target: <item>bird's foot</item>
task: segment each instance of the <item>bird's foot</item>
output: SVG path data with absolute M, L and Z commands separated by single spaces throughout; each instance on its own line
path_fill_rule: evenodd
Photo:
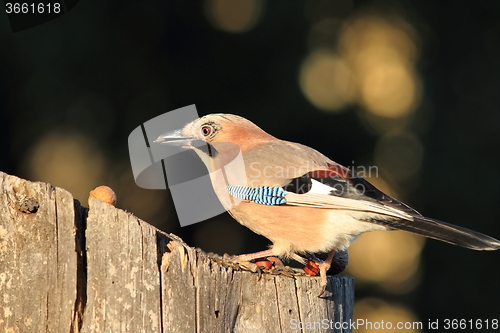
M 329 266 L 330 268 L 330 264 L 326 265 L 326 262 L 323 262 L 318 265 L 319 266 L 320 274 L 320 283 L 321 291 L 319 295 L 316 297 L 321 297 L 325 294 L 327 283 L 327 278 L 326 271 L 327 273 Z
M 324 261 L 320 259 L 315 255 L 311 254 L 310 258 L 307 259 L 301 258 L 305 260 L 301 261 L 304 265 L 303 269 L 308 275 L 315 276 L 319 273 L 320 277 L 320 283 L 321 291 L 318 297 L 323 296 L 326 290 L 327 282 L 327 272 L 330 267 L 335 254 L 335 250 L 329 251 L 328 257 Z
M 225 259 L 235 263 L 248 270 L 259 274 L 259 279 L 261 278 L 262 270 L 268 271 L 269 270 L 276 266 L 284 267 L 284 264 L 277 258 L 273 256 L 272 250 L 265 250 L 267 251 L 256 252 L 258 253 L 246 254 L 240 255 L 234 258 L 229 257 L 226 253 L 224 256 Z
M 285 267 L 284 263 L 277 257 L 272 256 L 266 257 L 267 260 L 273 263 L 271 267 L 280 267 L 278 268 L 284 269 Z
M 279 258 L 273 257 L 264 257 L 262 258 L 258 258 L 251 261 L 245 261 L 237 260 L 237 257 L 232 261 L 234 261 L 248 269 L 253 272 L 259 272 L 259 279 L 261 278 L 262 270 L 267 272 L 277 268 L 281 269 L 285 269 L 285 265 L 283 263 Z
M 309 275 L 311 276 L 315 276 L 320 272 L 319 265 L 314 261 L 309 259 L 309 261 L 308 259 L 303 267 L 304 272 Z
M 259 274 L 259 281 L 262 273 L 261 269 L 261 265 L 264 269 L 266 265 L 262 263 L 259 263 L 253 262 L 249 260 L 245 260 L 244 258 L 239 258 L 242 256 L 232 257 L 227 254 L 223 254 L 223 259 L 230 263 L 234 265 L 235 264 L 238 266 L 234 267 L 233 265 L 233 269 L 236 268 L 236 269 L 240 268 Z

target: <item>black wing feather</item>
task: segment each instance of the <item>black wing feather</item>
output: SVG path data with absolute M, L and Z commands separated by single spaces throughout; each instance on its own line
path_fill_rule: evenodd
M 500 241 L 484 234 L 459 226 L 421 216 L 415 216 L 412 221 L 404 220 L 384 220 L 383 223 L 388 226 L 438 240 L 470 249 L 477 250 L 495 250 L 500 249 Z
M 386 194 L 379 190 L 373 185 L 364 179 L 354 176 L 350 172 L 348 178 L 339 176 L 327 177 L 312 177 L 309 173 L 294 179 L 289 184 L 284 187 L 285 190 L 299 194 L 306 193 L 311 189 L 313 179 L 331 187 L 332 187 L 331 195 L 343 197 L 356 200 L 362 200 L 376 202 L 382 205 L 392 207 L 411 215 L 411 220 L 389 218 L 385 219 L 373 218 L 375 219 L 364 219 L 363 221 L 380 224 L 384 225 L 392 229 L 399 229 L 452 244 L 475 250 L 495 250 L 500 249 L 500 241 L 491 237 L 472 230 L 422 216 L 419 212 L 398 200 Z

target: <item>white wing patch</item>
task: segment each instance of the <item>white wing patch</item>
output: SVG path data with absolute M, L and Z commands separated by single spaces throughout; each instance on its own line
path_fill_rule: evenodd
M 332 190 L 335 195 L 335 191 L 339 191 L 339 189 L 336 189 L 330 186 L 324 184 L 316 180 L 312 179 L 311 178 L 312 186 L 308 193 L 314 193 L 318 194 L 331 195 L 332 192 Z
M 413 217 L 409 214 L 401 210 L 375 202 L 360 200 L 349 198 L 340 197 L 333 195 L 329 195 L 332 190 L 332 188 L 318 182 L 321 186 L 316 187 L 321 193 L 310 191 L 304 194 L 298 194 L 290 192 L 287 192 L 286 199 L 286 204 L 294 206 L 302 206 L 329 209 L 379 214 L 389 217 L 404 219 L 412 221 Z M 325 187 L 329 189 L 327 196 L 325 193 Z

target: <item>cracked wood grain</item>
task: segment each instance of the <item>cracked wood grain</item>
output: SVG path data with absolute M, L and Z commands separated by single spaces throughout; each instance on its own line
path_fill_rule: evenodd
M 77 258 L 75 251 L 75 219 L 73 198 L 67 191 L 39 182 L 28 182 L 19 178 L 0 173 L 0 188 L 2 192 L 0 196 L 0 296 L 0 332 L 69 332 L 72 325 L 76 296 Z M 27 199 L 38 202 L 39 207 L 34 213 L 18 209 L 20 202 Z
M 0 173 L 0 263 L 0 331 L 25 332 L 187 332 L 273 332 L 303 332 L 292 328 L 291 322 L 317 322 L 323 319 L 345 322 L 352 318 L 353 296 L 353 280 L 348 277 L 329 277 L 326 297 L 318 299 L 319 278 L 313 277 L 263 274 L 259 281 L 258 274 L 223 266 L 205 254 L 188 246 L 175 235 L 164 233 L 129 213 L 92 199 L 89 209 L 83 207 L 66 191 L 47 184 L 28 181 Z M 304 330 L 304 332 L 329 332 L 329 330 Z

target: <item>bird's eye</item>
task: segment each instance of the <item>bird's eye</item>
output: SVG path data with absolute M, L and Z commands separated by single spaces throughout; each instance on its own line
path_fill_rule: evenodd
M 211 134 L 213 130 L 211 126 L 203 126 L 201 127 L 201 131 L 203 135 L 204 137 L 205 135 L 205 137 L 210 135 Z

